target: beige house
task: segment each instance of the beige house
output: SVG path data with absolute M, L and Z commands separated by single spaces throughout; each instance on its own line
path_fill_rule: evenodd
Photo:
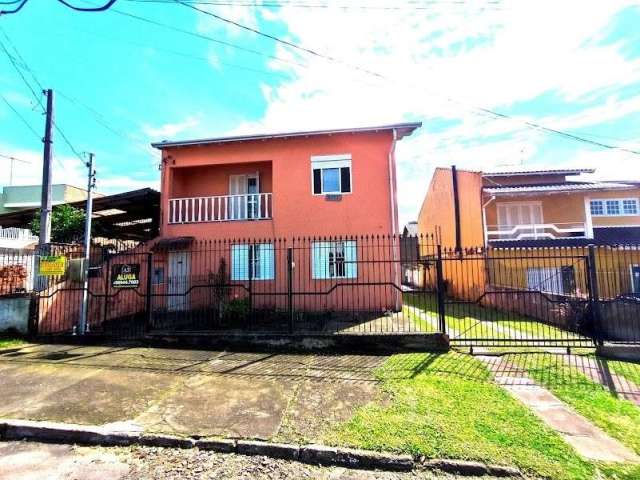
M 538 245 L 542 242 L 557 244 L 609 243 L 640 242 L 640 181 L 590 181 L 583 179 L 581 175 L 594 173 L 594 169 L 558 169 L 550 170 L 482 173 L 482 200 L 483 232 L 485 244 L 521 246 L 525 243 Z

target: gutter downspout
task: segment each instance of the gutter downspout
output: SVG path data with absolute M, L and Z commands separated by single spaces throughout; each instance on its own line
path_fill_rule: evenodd
M 460 213 L 459 192 L 458 187 L 458 183 L 457 170 L 455 165 L 452 165 L 451 169 L 453 189 L 454 211 L 455 233 L 455 252 L 460 254 L 462 250 L 461 243 L 461 236 Z
M 396 245 L 397 221 L 396 215 L 397 205 L 396 180 L 395 175 L 395 148 L 397 140 L 397 131 L 394 127 L 392 130 L 392 142 L 388 156 L 389 180 L 390 193 L 391 197 L 390 206 L 391 211 L 390 213 L 392 240 L 391 249 L 392 247 L 394 266 L 394 284 L 400 287 L 400 260 L 398 257 L 398 250 L 399 246 Z M 400 294 L 397 288 L 395 289 L 395 312 L 401 311 L 401 303 Z

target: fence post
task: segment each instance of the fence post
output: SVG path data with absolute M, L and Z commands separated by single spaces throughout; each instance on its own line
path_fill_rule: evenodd
M 152 320 L 152 296 L 153 274 L 153 269 L 152 252 L 147 252 L 147 274 L 146 297 L 146 330 L 149 330 L 151 328 Z
M 294 323 L 293 300 L 293 294 L 292 290 L 293 284 L 293 250 L 290 246 L 287 249 L 287 295 L 288 303 L 289 325 L 289 333 L 294 333 Z
M 601 320 L 600 297 L 599 293 L 596 263 L 595 246 L 592 244 L 588 246 L 588 259 L 587 266 L 588 270 L 589 292 L 589 299 L 593 322 L 593 329 L 596 342 L 601 346 L 603 343 L 603 336 L 601 330 Z
M 441 245 L 439 243 L 437 246 L 436 268 L 437 280 L 437 300 L 438 308 L 439 328 L 441 333 L 446 334 L 446 326 L 445 303 L 445 296 L 446 294 L 443 276 L 442 251 Z

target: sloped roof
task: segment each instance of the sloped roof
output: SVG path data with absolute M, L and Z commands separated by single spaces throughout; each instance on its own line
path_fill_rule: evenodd
M 577 191 L 625 190 L 638 187 L 632 183 L 608 182 L 568 182 L 565 183 L 512 186 L 498 186 L 486 187 L 482 190 L 488 194 L 495 195 L 522 194 L 533 193 L 555 193 Z
M 171 147 L 203 145 L 245 141 L 274 139 L 334 134 L 345 133 L 366 133 L 391 130 L 396 130 L 400 139 L 411 134 L 413 131 L 422 126 L 422 122 L 410 122 L 377 126 L 337 129 L 306 131 L 299 131 L 280 133 L 247 135 L 220 137 L 177 141 L 172 141 L 164 140 L 160 142 L 155 142 L 151 144 L 154 147 L 160 149 Z
M 507 170 L 495 172 L 488 172 L 482 173 L 484 177 L 520 176 L 531 175 L 578 175 L 584 173 L 594 173 L 596 169 L 588 168 L 578 168 L 576 169 L 544 169 L 522 170 L 512 170 L 514 171 Z

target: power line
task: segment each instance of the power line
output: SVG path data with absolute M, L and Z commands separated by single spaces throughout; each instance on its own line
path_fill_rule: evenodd
M 249 48 L 230 42 L 206 35 L 177 27 L 148 18 L 137 15 L 114 8 L 112 8 L 108 11 L 124 16 L 128 17 L 150 24 L 191 36 L 236 49 L 242 51 L 274 60 L 306 68 L 308 68 L 306 65 L 257 50 Z
M 29 89 L 44 112 L 44 107 L 40 99 L 35 92 L 30 83 L 23 74 L 21 68 L 17 65 L 12 56 L 0 40 L 0 45 L 16 70 L 19 74 L 23 82 Z M 41 82 L 37 78 L 34 71 L 29 66 L 25 59 L 21 55 L 16 46 L 12 42 L 4 30 L 0 26 L 0 31 L 10 44 L 23 65 L 23 68 L 29 72 L 38 86 L 43 90 Z M 70 141 L 66 135 L 54 120 L 54 127 L 58 132 L 73 154 L 84 164 L 84 159 Z M 64 169 L 63 165 L 57 157 L 54 157 L 61 167 Z
M 78 7 L 65 0 L 57 0 L 58 2 L 71 9 L 76 11 L 83 12 L 99 12 L 107 10 L 118 0 L 108 0 L 105 4 L 95 7 Z M 27 4 L 28 0 L 18 0 L 14 1 L 5 2 L 2 4 L 14 5 L 21 2 L 18 6 L 10 10 L 0 10 L 0 16 L 9 14 L 13 14 L 17 13 Z
M 41 141 L 41 137 L 38 133 L 29 123 L 19 112 L 19 111 L 15 109 L 11 103 L 0 93 L 0 97 L 7 105 L 20 119 L 29 130 L 35 135 L 37 139 Z
M 394 81 L 391 78 L 374 71 L 344 61 L 340 59 L 311 49 L 254 28 L 205 10 L 201 9 L 182 0 L 173 0 L 174 2 L 237 27 L 256 34 L 287 46 L 301 51 L 310 55 L 343 65 L 348 67 L 388 81 Z M 472 108 L 478 112 L 491 115 L 495 117 L 518 122 L 530 128 L 536 129 L 543 132 L 560 136 L 569 139 L 582 142 L 603 148 L 619 150 L 638 155 L 640 155 L 640 150 L 633 150 L 628 148 L 607 144 L 589 139 L 573 134 L 542 125 L 538 123 L 525 120 L 521 120 L 506 114 L 494 111 L 490 109 L 477 107 Z M 460 103 L 448 97 L 447 101 L 453 101 Z
M 29 90 L 40 107 L 44 112 L 44 107 L 40 98 L 35 91 L 22 72 L 20 68 L 16 63 L 13 57 L 7 49 L 2 41 L 0 41 L 0 46 L 6 55 L 12 65 L 16 71 L 19 75 L 25 85 Z
M 260 8 L 280 8 L 287 7 L 313 9 L 325 9 L 338 8 L 336 9 L 369 10 L 377 11 L 386 10 L 433 10 L 433 7 L 448 6 L 458 7 L 467 6 L 475 6 L 481 9 L 502 10 L 502 1 L 487 1 L 480 5 L 475 5 L 465 1 L 440 1 L 418 2 L 398 2 L 393 5 L 382 5 L 319 3 L 311 3 L 289 2 L 281 0 L 268 0 L 260 2 L 250 2 L 246 0 L 237 2 L 220 0 L 218 1 L 186 0 L 186 3 L 197 5 L 226 6 L 236 6 Z M 130 2 L 160 4 L 173 3 L 174 0 L 126 0 Z

